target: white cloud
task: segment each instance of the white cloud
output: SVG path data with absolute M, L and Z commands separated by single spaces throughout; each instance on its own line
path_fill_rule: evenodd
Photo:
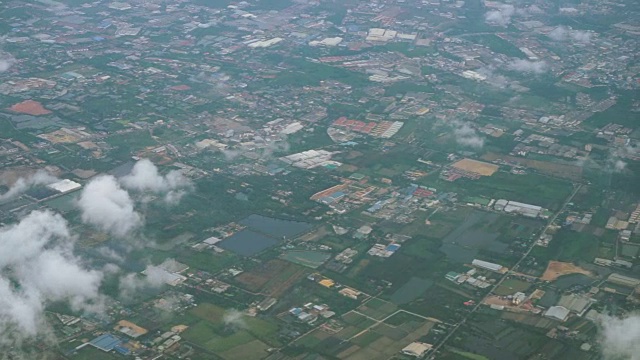
M 0 333 L 9 335 L 0 339 L 0 343 L 6 345 L 24 338 L 47 332 L 43 314 L 44 308 L 48 303 L 56 301 L 66 301 L 75 311 L 98 311 L 101 307 L 101 297 L 98 290 L 103 276 L 99 271 L 86 269 L 72 251 L 74 240 L 70 233 L 66 222 L 60 215 L 47 211 L 35 211 L 28 215 L 18 223 L 0 228 L 0 304 Z
M 240 329 L 244 329 L 248 327 L 244 317 L 245 316 L 242 312 L 235 309 L 230 309 L 224 312 L 223 321 L 225 326 Z
M 484 138 L 479 135 L 473 127 L 468 124 L 463 122 L 456 121 L 452 123 L 454 129 L 453 133 L 455 137 L 457 144 L 467 147 L 478 149 L 482 148 L 484 145 Z
M 486 77 L 486 82 L 491 85 L 502 89 L 506 88 L 510 86 L 512 82 L 506 77 L 495 72 L 493 67 L 482 67 L 477 70 L 477 72 Z
M 81 211 L 82 220 L 114 235 L 120 237 L 124 237 L 136 229 L 143 225 L 143 220 L 141 215 L 135 211 L 133 202 L 127 191 L 121 188 L 116 179 L 112 176 L 100 176 L 88 183 L 83 190 L 77 202 L 77 204 Z
M 608 316 L 601 316 L 599 319 L 600 340 L 602 347 L 603 356 L 605 360 L 640 360 L 640 314 L 633 314 L 624 318 L 620 318 Z
M 15 63 L 15 59 L 9 56 L 0 56 L 0 73 L 4 72 L 10 69 Z
M 46 185 L 51 184 L 59 180 L 47 172 L 43 170 L 38 170 L 37 172 L 27 177 L 21 177 L 10 187 L 8 191 L 3 194 L 0 194 L 0 202 L 8 200 L 18 196 L 27 191 L 30 187 L 40 185 Z
M 532 61 L 521 59 L 514 59 L 507 64 L 507 69 L 509 70 L 526 73 L 540 74 L 544 73 L 548 70 L 548 66 L 546 62 L 542 61 Z
M 124 188 L 139 191 L 150 191 L 156 193 L 166 193 L 164 199 L 167 203 L 172 204 L 177 203 L 185 195 L 187 191 L 193 187 L 191 181 L 183 175 L 181 171 L 177 170 L 172 170 L 164 176 L 160 175 L 157 167 L 149 159 L 142 159 L 135 164 L 130 174 L 123 176 L 119 180 Z
M 107 260 L 112 261 L 119 263 L 120 263 L 124 262 L 125 258 L 120 254 L 114 250 L 108 247 L 104 246 L 97 248 L 97 253 Z
M 125 299 L 131 299 L 142 290 L 149 289 L 156 289 L 161 287 L 168 281 L 172 280 L 173 278 L 170 273 L 158 266 L 148 265 L 144 271 L 144 275 L 135 273 L 128 274 L 120 279 L 119 288 L 121 297 Z
M 613 162 L 613 170 L 616 172 L 622 172 L 626 168 L 627 164 L 626 162 L 619 159 L 618 159 Z
M 559 26 L 547 34 L 548 37 L 555 41 L 576 41 L 582 43 L 590 43 L 592 34 L 588 31 L 576 30 L 563 26 Z
M 509 25 L 513 16 L 517 12 L 513 5 L 505 4 L 500 4 L 496 10 L 492 10 L 485 13 L 485 20 L 488 24 L 501 26 L 505 27 Z

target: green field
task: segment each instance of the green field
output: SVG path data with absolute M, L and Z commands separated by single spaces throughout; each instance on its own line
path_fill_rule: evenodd
M 220 354 L 223 358 L 231 360 L 240 359 L 256 359 L 263 358 L 268 354 L 267 350 L 269 347 L 264 343 L 258 340 L 254 340 L 235 347 Z
M 316 251 L 295 250 L 289 251 L 283 254 L 281 257 L 283 259 L 294 263 L 312 268 L 317 268 L 330 258 L 330 255 L 326 253 Z
M 76 355 L 69 357 L 74 360 L 112 360 L 120 358 L 105 352 L 91 346 L 86 346 L 78 351 Z
M 268 348 L 267 343 L 273 346 L 280 346 L 276 336 L 278 329 L 276 324 L 254 317 L 239 314 L 233 323 L 225 323 L 225 316 L 229 311 L 212 304 L 202 304 L 190 311 L 190 314 L 202 319 L 193 325 L 183 334 L 185 339 L 226 358 L 233 358 L 234 354 L 246 351 L 250 353 L 262 353 L 263 349 Z M 252 344 L 247 348 L 242 348 L 247 344 Z
M 398 309 L 396 305 L 390 302 L 385 301 L 377 298 L 373 298 L 365 304 L 361 305 L 357 310 L 361 313 L 377 320 L 381 320 L 390 315 Z
M 570 230 L 563 229 L 554 235 L 554 239 L 552 240 L 547 248 L 537 247 L 532 251 L 532 255 L 537 257 L 544 261 L 551 260 L 557 260 L 571 262 L 580 262 L 578 261 L 592 262 L 598 253 L 600 240 L 592 234 L 575 232 Z
M 501 296 L 511 295 L 517 292 L 525 292 L 532 285 L 526 281 L 515 279 L 507 279 L 497 288 L 495 289 L 494 294 Z
M 463 181 L 459 183 L 462 188 L 466 188 L 470 195 L 483 196 L 498 199 L 504 199 L 523 202 L 541 206 L 552 210 L 560 207 L 564 200 L 571 194 L 572 188 L 571 183 L 564 181 L 536 174 L 518 175 L 503 172 L 499 172 L 490 177 L 483 177 L 475 181 Z
M 489 360 L 489 358 L 479 354 L 475 354 L 470 352 L 466 352 L 458 349 L 452 348 L 448 348 L 447 350 L 459 355 L 467 359 L 474 360 Z

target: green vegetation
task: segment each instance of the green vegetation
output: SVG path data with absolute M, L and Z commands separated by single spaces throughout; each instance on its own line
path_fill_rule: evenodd
M 276 335 L 278 330 L 278 326 L 268 321 L 258 318 L 247 316 L 233 310 L 227 310 L 212 304 L 203 303 L 189 312 L 201 319 L 184 333 L 184 338 L 211 351 L 218 353 L 229 351 L 236 352 L 241 349 L 232 349 L 251 343 L 255 351 L 261 351 L 262 345 L 257 346 L 266 342 L 275 346 L 279 345 Z M 256 339 L 260 339 L 260 343 L 255 343 Z
M 504 172 L 498 172 L 490 177 L 482 177 L 476 181 L 468 180 L 460 181 L 460 186 L 464 189 L 463 191 L 497 199 L 501 198 L 504 199 L 523 202 L 541 206 L 553 210 L 559 208 L 563 202 L 570 194 L 572 190 L 572 184 L 565 181 L 536 174 L 527 174 L 526 176 L 516 175 Z
M 455 348 L 449 347 L 448 346 L 447 350 L 459 355 L 460 355 L 466 359 L 475 360 L 489 360 L 489 358 L 482 355 L 464 351 Z
M 563 229 L 554 235 L 554 237 L 547 248 L 538 247 L 534 248 L 532 255 L 540 259 L 549 260 L 557 260 L 571 262 L 575 262 L 582 261 L 591 263 L 598 253 L 599 243 L 599 238 L 589 233 L 583 233 L 572 231 L 567 229 Z
M 606 110 L 602 112 L 596 113 L 589 118 L 583 124 L 588 125 L 595 127 L 601 127 L 609 123 L 613 123 L 634 128 L 638 125 L 638 113 L 630 110 L 636 100 L 637 102 L 637 92 L 629 91 L 624 93 L 617 99 L 617 103 Z
M 76 360 L 113 360 L 118 359 L 118 357 L 100 350 L 91 346 L 87 346 L 79 350 L 75 355 L 70 358 Z
M 324 80 L 335 80 L 354 87 L 360 87 L 370 84 L 366 75 L 341 68 L 320 63 L 314 62 L 299 58 L 294 58 L 285 61 L 294 69 L 280 73 L 273 81 L 268 82 L 268 86 L 280 86 L 287 85 L 294 86 L 317 85 Z
M 512 295 L 517 292 L 524 292 L 531 287 L 530 283 L 526 281 L 515 279 L 507 279 L 497 288 L 494 291 L 495 294 L 501 296 Z

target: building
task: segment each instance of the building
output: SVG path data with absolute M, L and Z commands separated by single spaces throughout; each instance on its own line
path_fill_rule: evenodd
M 267 298 L 261 302 L 257 305 L 258 310 L 263 311 L 265 311 L 272 307 L 272 306 L 276 304 L 277 300 L 276 298 L 270 298 L 272 297 L 268 298 Z
M 630 277 L 622 275 L 617 273 L 613 273 L 608 277 L 607 281 L 617 285 L 619 285 L 627 287 L 634 288 L 640 285 L 640 279 Z
M 332 279 L 326 278 L 320 281 L 319 280 L 319 284 L 325 287 L 330 288 L 334 286 L 335 284 L 335 283 Z
M 594 300 L 583 295 L 573 294 L 568 295 L 563 295 L 558 303 L 558 306 L 561 306 L 576 314 L 580 316 L 584 315 Z
M 472 261 L 472 265 L 482 269 L 500 273 L 504 273 L 509 270 L 508 269 L 501 265 L 488 262 L 481 260 L 475 259 Z
M 402 353 L 406 355 L 417 357 L 421 357 L 433 347 L 433 345 L 425 343 L 419 342 L 413 342 L 401 350 Z
M 571 312 L 567 309 L 561 306 L 551 306 L 544 314 L 544 316 L 564 322 L 568 317 L 570 313 Z
M 542 207 L 513 201 L 509 201 L 504 208 L 504 212 L 510 213 L 514 213 L 519 214 L 523 216 L 530 217 L 534 218 L 539 216 L 542 210 Z
M 339 291 L 340 294 L 349 298 L 356 300 L 361 293 L 358 291 L 350 288 L 346 288 L 346 287 Z
M 127 320 L 120 320 L 114 328 L 115 331 L 118 331 L 132 338 L 136 338 L 140 336 L 144 335 L 149 331 Z
M 81 188 L 80 184 L 68 179 L 64 179 L 62 180 L 48 185 L 48 189 L 49 188 L 64 194 L 73 191 L 77 190 Z
M 446 279 L 455 282 L 460 276 L 460 274 L 452 271 L 450 272 L 448 272 L 445 276 Z
M 123 343 L 120 339 L 109 333 L 107 333 L 97 337 L 90 342 L 88 344 L 100 350 L 107 352 L 111 351 L 117 346 L 121 345 Z

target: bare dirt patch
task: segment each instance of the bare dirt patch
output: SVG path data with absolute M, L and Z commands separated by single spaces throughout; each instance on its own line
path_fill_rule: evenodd
M 457 169 L 478 174 L 482 176 L 490 176 L 494 174 L 499 168 L 497 165 L 466 158 L 456 162 L 451 166 Z
M 571 263 L 562 262 L 554 261 L 550 261 L 547 268 L 541 278 L 543 280 L 547 281 L 551 281 L 555 280 L 561 276 L 571 274 L 577 273 L 586 275 L 591 277 L 591 272 L 582 268 Z
M 33 100 L 28 100 L 15 104 L 8 109 L 14 112 L 37 116 L 38 115 L 43 115 L 50 114 L 51 111 L 43 107 L 41 103 Z

